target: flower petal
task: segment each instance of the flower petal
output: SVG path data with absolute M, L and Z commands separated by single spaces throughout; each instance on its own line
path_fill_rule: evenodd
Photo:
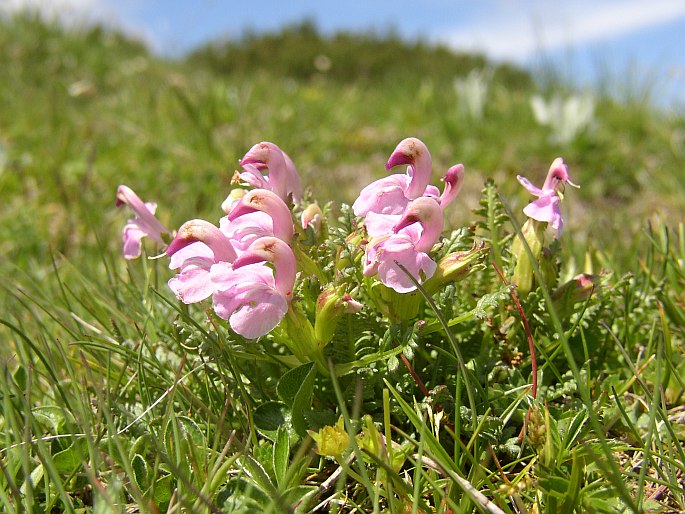
M 556 229 L 558 229 L 561 217 L 559 197 L 553 194 L 545 195 L 530 203 L 522 211 L 529 217 L 538 221 L 547 222 Z
M 522 186 L 530 193 L 535 196 L 539 197 L 545 195 L 545 192 L 536 186 L 531 183 L 528 179 L 520 175 L 517 175 L 517 179 Z
M 184 266 L 181 272 L 168 281 L 168 286 L 183 303 L 190 304 L 199 302 L 211 296 L 214 290 L 210 277 L 209 268 L 192 264 Z
M 379 280 L 389 287 L 400 293 L 405 293 L 414 291 L 416 287 L 410 277 L 397 264 L 401 264 L 407 271 L 412 276 L 420 283 L 434 275 L 437 265 L 426 253 L 420 252 L 407 252 L 399 254 L 386 253 L 378 269 Z
M 250 296 L 250 301 L 247 301 L 230 316 L 229 322 L 233 330 L 237 333 L 249 339 L 257 338 L 267 334 L 277 326 L 286 314 L 288 309 L 288 303 L 284 297 L 273 290 L 256 290 L 255 288 Z
M 147 235 L 146 232 L 140 229 L 136 223 L 129 223 L 124 228 L 122 232 L 123 248 L 123 254 L 126 259 L 133 259 L 138 258 L 141 254 L 141 241 L 143 237 Z
M 370 212 L 375 212 L 383 214 L 400 214 L 408 204 L 409 199 L 404 195 L 411 179 L 408 175 L 395 174 L 382 178 L 364 187 L 353 204 L 353 210 L 356 216 L 365 216 Z

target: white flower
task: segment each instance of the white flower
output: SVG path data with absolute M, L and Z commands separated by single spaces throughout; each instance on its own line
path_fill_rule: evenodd
M 493 70 L 489 68 L 479 70 L 477 69 L 472 70 L 465 78 L 458 78 L 454 80 L 454 85 L 459 101 L 460 107 L 471 119 L 478 120 L 482 119 L 484 106 L 487 98 L 489 85 L 493 75 Z
M 534 95 L 530 101 L 535 119 L 540 125 L 549 127 L 551 131 L 549 137 L 551 142 L 565 144 L 574 140 L 578 135 L 592 126 L 594 119 L 594 98 L 588 94 L 583 95 L 572 95 L 566 98 L 556 95 L 547 101 L 538 95 Z

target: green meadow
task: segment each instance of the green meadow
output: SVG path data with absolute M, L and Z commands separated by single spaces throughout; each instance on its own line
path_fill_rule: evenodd
M 565 70 L 528 71 L 385 34 L 340 34 L 325 38 L 308 22 L 267 35 L 247 34 L 238 41 L 211 43 L 175 60 L 160 58 L 129 37 L 101 28 L 65 28 L 25 15 L 0 19 L 0 510 L 4 512 L 371 512 L 406 513 L 679 512 L 685 510 L 685 223 L 685 118 L 681 110 L 658 106 L 659 85 L 639 77 L 623 76 L 621 86 L 579 91 L 563 79 Z M 125 183 L 146 201 L 157 203 L 157 217 L 172 231 L 194 217 L 217 224 L 243 154 L 260 141 L 272 141 L 292 157 L 306 190 L 305 201 L 319 203 L 325 216 L 321 231 L 298 231 L 298 273 L 294 295 L 304 326 L 285 320 L 275 331 L 254 341 L 242 338 L 213 312 L 211 302 L 183 305 L 166 285 L 173 275 L 162 247 L 146 239 L 142 259 L 124 260 L 120 232 L 132 214 L 115 206 L 117 186 Z M 395 295 L 361 272 L 364 230 L 349 208 L 365 185 L 388 174 L 384 166 L 397 143 L 412 135 L 431 149 L 434 184 L 452 164 L 465 164 L 464 187 L 446 211 L 443 236 L 430 255 L 438 261 L 458 254 L 459 268 L 407 295 Z M 520 173 L 539 186 L 556 157 L 563 157 L 575 185 L 563 188 L 564 231 L 557 240 L 547 230 L 541 254 L 522 238 L 530 196 L 515 178 Z M 332 287 L 350 294 L 364 308 L 326 320 L 328 333 L 316 359 L 293 352 L 322 315 L 318 299 Z M 530 292 L 511 287 L 520 261 L 529 262 Z

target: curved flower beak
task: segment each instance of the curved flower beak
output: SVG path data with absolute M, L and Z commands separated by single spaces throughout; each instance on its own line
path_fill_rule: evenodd
M 414 223 L 420 223 L 423 227 L 423 231 L 419 239 L 415 244 L 417 251 L 424 252 L 428 252 L 438 239 L 442 231 L 443 223 L 443 211 L 439 203 L 435 198 L 427 197 L 421 197 L 412 201 L 407 207 L 403 215 L 392 230 L 396 233 Z
M 465 171 L 463 164 L 456 164 L 448 169 L 448 171 L 443 175 L 442 179 L 445 184 L 443 192 L 440 198 L 440 207 L 443 209 L 453 201 L 458 195 L 463 185 L 463 180 Z
M 217 261 L 232 262 L 236 259 L 237 255 L 229 239 L 214 225 L 204 220 L 198 219 L 194 219 L 185 223 L 180 227 L 176 236 L 169 245 L 166 250 L 167 255 L 172 256 L 181 249 L 195 242 L 202 242 L 208 246 L 212 251 Z
M 290 300 L 296 277 L 296 259 L 292 250 L 287 243 L 276 237 L 268 236 L 264 236 L 254 241 L 250 247 L 233 262 L 233 270 L 251 264 L 266 262 L 273 264 L 275 272 L 275 288 L 282 294 Z
M 126 204 L 134 213 L 137 218 L 143 223 L 143 229 L 145 233 L 161 243 L 162 241 L 162 234 L 169 234 L 169 232 L 154 215 L 154 204 L 146 204 L 141 199 L 132 189 L 125 185 L 121 185 L 117 187 L 116 200 L 116 206 L 119 207 Z M 153 207 L 151 211 L 150 206 Z
M 282 199 L 274 192 L 264 189 L 255 189 L 247 192 L 243 196 L 228 214 L 227 220 L 232 221 L 245 214 L 258 211 L 264 212 L 272 218 L 273 222 L 274 235 L 289 244 L 294 234 L 294 229 L 291 217 L 290 211 Z
M 240 165 L 244 166 L 247 164 L 251 164 L 255 166 L 259 169 L 270 168 L 270 165 L 280 166 L 285 168 L 285 162 L 282 155 L 282 152 L 275 144 L 267 142 L 261 142 L 252 146 L 240 161 Z
M 406 197 L 412 199 L 417 198 L 423 194 L 430 181 L 430 177 L 432 172 L 432 159 L 427 147 L 422 141 L 417 138 L 411 137 L 403 140 L 399 143 L 389 158 L 386 164 L 386 171 L 394 167 L 400 165 L 409 165 L 411 168 L 411 181 L 406 191 Z
M 571 181 L 568 174 L 568 168 L 561 157 L 557 157 L 552 163 L 543 186 L 543 190 L 556 190 L 559 184 L 568 184 L 579 189 L 580 186 Z
M 289 195 L 292 195 L 293 200 L 297 202 L 301 201 L 302 197 L 302 189 L 299 175 L 291 158 L 276 145 L 270 142 L 261 142 L 253 146 L 243 157 L 240 162 L 241 166 L 251 165 L 261 171 L 265 169 L 269 169 L 269 185 L 272 190 L 285 201 Z

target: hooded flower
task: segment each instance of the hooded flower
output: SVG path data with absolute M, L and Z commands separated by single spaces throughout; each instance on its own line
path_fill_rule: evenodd
M 296 204 L 302 200 L 302 189 L 300 177 L 291 158 L 276 145 L 269 142 L 261 142 L 253 146 L 240 161 L 240 165 L 245 169 L 239 175 L 240 179 L 252 187 L 271 190 L 279 196 L 283 201 L 289 202 L 290 197 Z M 263 176 L 262 172 L 268 169 L 268 174 Z
M 434 274 L 437 266 L 428 253 L 437 241 L 442 231 L 443 213 L 437 199 L 429 197 L 420 197 L 409 204 L 405 212 L 394 225 L 390 234 L 373 237 L 366 246 L 364 269 L 364 275 L 371 276 L 377 274 L 382 283 L 400 293 L 412 292 L 416 287 L 407 272 L 420 284 Z M 389 221 L 392 219 L 389 215 L 385 220 Z M 405 272 L 398 264 L 405 268 Z
M 214 289 L 210 274 L 212 266 L 221 262 L 231 263 L 238 257 L 230 241 L 217 227 L 203 220 L 196 219 L 188 221 L 181 226 L 176 236 L 165 252 L 171 257 L 169 265 L 170 269 L 179 269 L 179 273 L 168 281 L 169 287 L 182 302 L 188 304 L 199 302 L 213 295 Z
M 424 143 L 418 139 L 413 137 L 402 140 L 391 155 L 386 165 L 386 170 L 404 164 L 408 166 L 405 174 L 394 174 L 380 179 L 366 186 L 352 206 L 355 216 L 365 216 L 371 212 L 386 214 L 401 214 L 410 201 L 425 194 L 429 194 L 436 197 L 440 194 L 435 186 L 429 186 L 432 169 L 432 160 L 428 149 Z
M 230 239 L 235 249 L 240 252 L 245 251 L 247 247 L 259 237 L 268 236 L 275 236 L 289 244 L 294 234 L 294 229 L 290 211 L 282 199 L 272 191 L 264 189 L 254 189 L 245 193 L 232 208 L 226 217 L 220 220 L 221 231 Z
M 171 236 L 171 234 L 159 221 L 155 216 L 156 207 L 156 203 L 145 203 L 137 196 L 135 192 L 125 185 L 120 185 L 117 190 L 116 199 L 116 207 L 127 205 L 133 212 L 135 216 L 129 220 L 122 231 L 123 249 L 124 257 L 128 260 L 138 258 L 141 254 L 141 244 L 142 238 L 148 236 L 159 244 L 164 245 L 164 236 Z
M 215 291 L 213 298 L 214 310 L 219 317 L 229 320 L 232 329 L 237 333 L 247 338 L 252 339 L 265 335 L 275 328 L 287 313 L 291 299 L 296 275 L 296 263 L 294 254 L 288 245 L 277 237 L 267 236 L 258 239 L 231 264 L 224 262 L 211 266 L 211 276 Z M 274 267 L 267 266 L 268 262 Z
M 563 228 L 563 219 L 561 213 L 560 205 L 561 199 L 558 193 L 559 189 L 567 183 L 575 187 L 579 187 L 569 179 L 567 167 L 561 158 L 557 158 L 553 162 L 550 168 L 542 189 L 535 186 L 527 179 L 519 175 L 517 177 L 518 181 L 525 187 L 527 191 L 538 198 L 527 205 L 523 211 L 528 217 L 541 222 L 546 222 L 557 231 L 557 236 L 560 236 Z

